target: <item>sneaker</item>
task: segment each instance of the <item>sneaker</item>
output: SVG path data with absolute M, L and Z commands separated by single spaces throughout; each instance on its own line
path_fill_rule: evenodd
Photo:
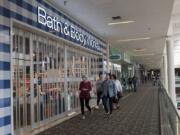
M 83 121 L 85 119 L 85 115 L 83 115 L 82 117 Z
M 115 106 L 112 108 L 115 110 L 118 108 Z
M 99 109 L 99 106 L 95 106 L 95 109 Z
M 110 112 L 106 113 L 105 117 L 109 118 L 110 113 L 108 113 Z

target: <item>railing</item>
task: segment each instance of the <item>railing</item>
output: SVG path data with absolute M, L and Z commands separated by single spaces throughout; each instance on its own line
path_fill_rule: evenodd
M 159 97 L 160 113 L 160 121 L 161 135 L 180 135 L 180 118 L 176 109 L 170 98 L 167 93 L 167 92 L 162 86 L 162 84 L 159 89 Z

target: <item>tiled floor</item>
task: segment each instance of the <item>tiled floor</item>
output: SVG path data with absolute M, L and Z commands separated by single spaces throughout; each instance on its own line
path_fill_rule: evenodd
M 116 110 L 115 109 L 113 113 L 110 117 L 106 117 L 105 113 L 103 109 L 97 110 L 94 111 L 93 114 L 88 114 L 88 112 L 85 120 L 81 120 L 81 115 L 79 115 L 54 127 L 47 130 L 37 135 L 159 135 L 159 121 L 158 98 L 158 90 L 150 84 L 146 84 L 148 85 L 142 85 L 139 89 L 137 93 L 133 93 L 129 96 L 128 97 L 121 100 L 120 105 L 120 109 Z

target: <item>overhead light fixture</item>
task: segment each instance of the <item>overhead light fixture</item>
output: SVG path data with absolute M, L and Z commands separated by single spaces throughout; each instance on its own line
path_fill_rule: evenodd
M 125 24 L 134 23 L 136 21 L 122 21 L 118 22 L 108 23 L 109 26 L 114 25 Z
M 154 53 L 151 53 L 147 54 L 142 54 L 134 55 L 135 57 L 146 56 L 151 56 L 156 55 Z
M 144 37 L 140 38 L 128 39 L 118 40 L 118 42 L 127 42 L 134 41 L 147 40 L 151 39 L 151 37 Z
M 146 59 L 149 60 L 147 59 L 152 60 L 152 58 L 151 57 L 147 57 L 144 59 Z

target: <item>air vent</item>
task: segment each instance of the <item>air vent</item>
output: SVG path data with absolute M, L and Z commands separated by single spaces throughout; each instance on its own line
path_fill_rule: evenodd
M 120 20 L 122 18 L 119 16 L 116 16 L 112 17 L 112 20 Z

